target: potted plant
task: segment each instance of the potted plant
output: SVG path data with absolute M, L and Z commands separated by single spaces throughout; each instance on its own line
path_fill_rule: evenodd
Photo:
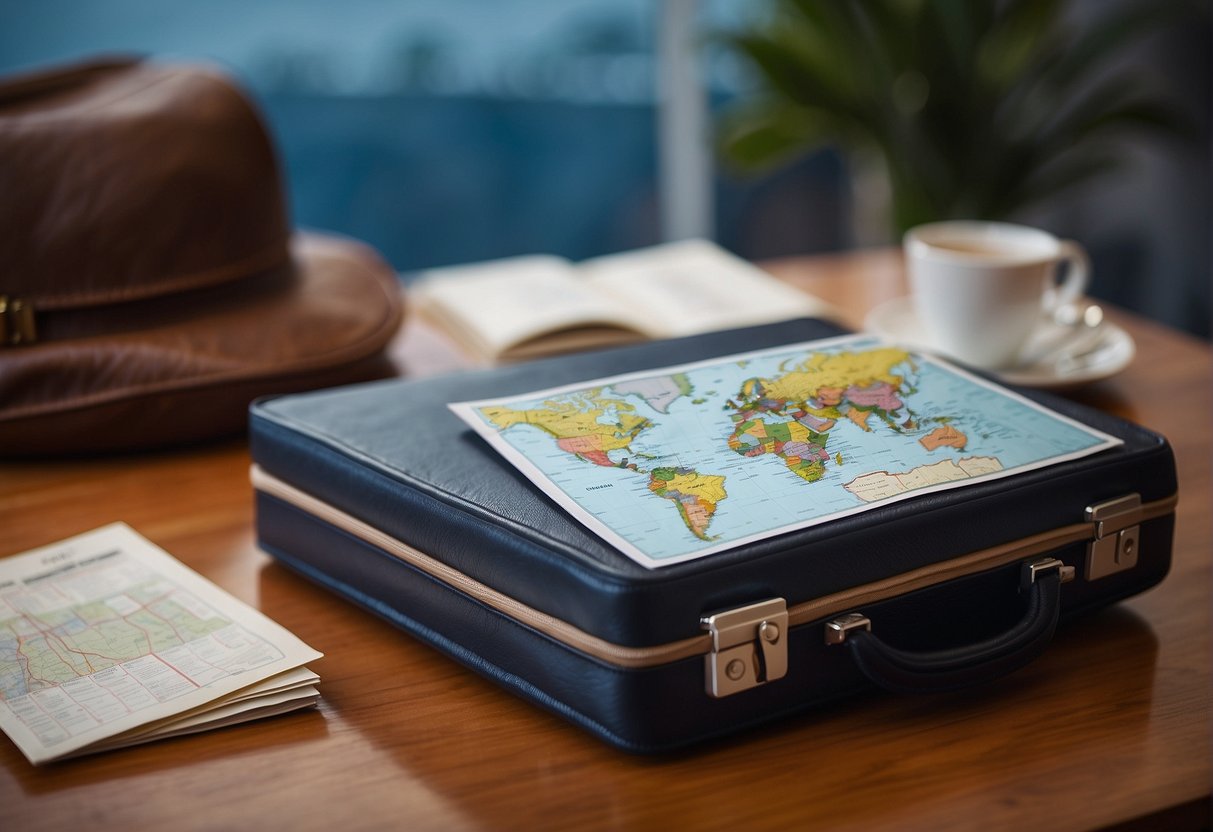
M 832 143 L 852 158 L 879 158 L 887 178 L 891 229 L 898 233 L 916 224 L 951 217 L 1003 219 L 1109 171 L 1124 158 L 1116 139 L 1128 128 L 1155 134 L 1184 132 L 1182 110 L 1163 96 L 1152 79 L 1115 59 L 1153 28 L 1182 14 L 1204 15 L 1203 7 L 1183 0 L 1107 4 L 1099 7 L 1095 19 L 1076 26 L 1066 0 L 772 0 L 770 14 L 752 29 L 723 35 L 726 45 L 743 56 L 757 72 L 758 92 L 733 102 L 721 119 L 724 154 L 742 167 L 767 168 Z

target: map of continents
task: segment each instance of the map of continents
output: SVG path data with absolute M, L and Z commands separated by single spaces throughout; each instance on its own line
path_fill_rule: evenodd
M 1109 438 L 929 359 L 860 336 L 759 353 L 500 400 L 453 406 L 466 420 L 577 518 L 646 566 L 677 562 L 859 510 L 924 489 L 955 486 L 969 479 L 999 476 L 1109 446 Z

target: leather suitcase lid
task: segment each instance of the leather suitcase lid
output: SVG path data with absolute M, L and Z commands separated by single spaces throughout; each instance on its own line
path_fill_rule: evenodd
M 513 468 L 447 408 L 447 403 L 527 392 L 584 380 L 844 334 L 844 330 L 823 321 L 805 319 L 429 379 L 381 382 L 264 400 L 252 406 L 251 443 L 254 462 L 272 475 L 519 601 L 613 643 L 641 647 L 697 636 L 702 614 L 774 596 L 798 603 L 1083 520 L 1086 505 L 1136 491 L 1147 503 L 1176 493 L 1173 457 L 1163 438 L 1117 418 L 1053 396 L 1028 391 L 1028 397 L 1124 441 L 1124 445 L 1097 455 L 990 482 L 926 495 L 690 561 L 649 571 L 587 530 Z

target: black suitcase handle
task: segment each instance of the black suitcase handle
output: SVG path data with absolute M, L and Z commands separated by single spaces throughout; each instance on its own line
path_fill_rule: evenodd
M 987 682 L 1019 669 L 1041 654 L 1051 641 L 1059 618 L 1061 583 L 1070 577 L 1058 561 L 1052 561 L 1058 567 L 1040 574 L 1033 573 L 1028 592 L 1027 609 L 1022 619 L 1007 631 L 991 639 L 961 647 L 931 652 L 912 652 L 895 648 L 883 642 L 868 629 L 859 629 L 868 621 L 860 616 L 849 616 L 827 625 L 834 628 L 841 621 L 846 628 L 836 640 L 846 646 L 859 670 L 873 683 L 890 691 L 901 693 L 939 692 Z

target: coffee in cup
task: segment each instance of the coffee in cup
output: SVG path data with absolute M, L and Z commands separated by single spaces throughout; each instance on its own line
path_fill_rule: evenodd
M 935 349 L 982 369 L 1014 366 L 1023 347 L 1044 319 L 1081 296 L 1088 284 L 1090 268 L 1086 252 L 1075 242 L 1059 239 L 1042 230 L 1008 223 L 975 221 L 946 221 L 915 227 L 905 234 L 904 247 L 913 304 L 927 340 Z

